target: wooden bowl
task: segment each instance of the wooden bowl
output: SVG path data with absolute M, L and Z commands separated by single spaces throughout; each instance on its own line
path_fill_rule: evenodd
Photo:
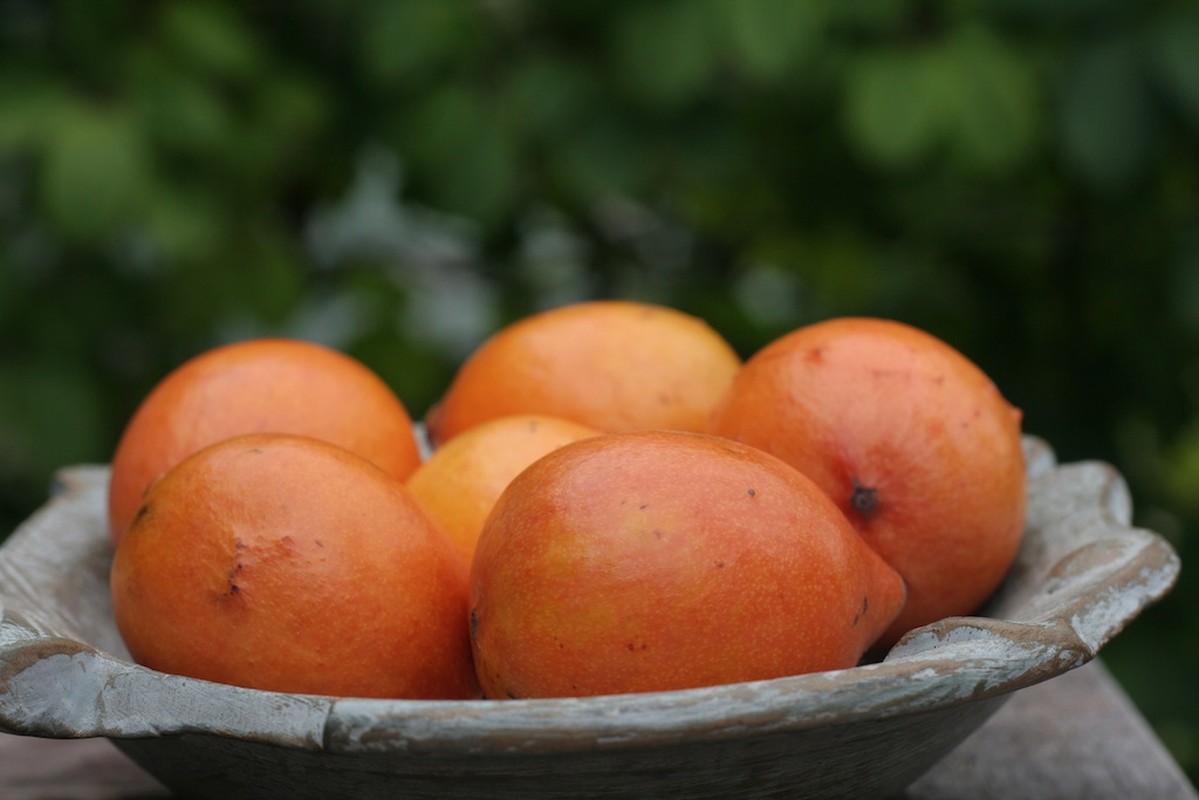
M 1169 592 L 1179 571 L 1178 555 L 1160 535 L 1130 527 L 1131 504 L 1124 480 L 1109 466 L 1095 462 L 1059 465 L 1044 441 L 1025 440 L 1030 498 L 1023 548 L 1003 587 L 977 616 L 948 618 L 909 633 L 882 661 L 837 671 L 680 691 L 569 699 L 493 701 L 406 701 L 307 696 L 251 690 L 155 672 L 131 663 L 112 621 L 106 580 L 112 552 L 105 525 L 106 467 L 80 466 L 62 470 L 52 499 L 0 547 L 0 730 L 43 737 L 107 737 L 167 786 L 187 796 L 233 800 L 262 797 L 449 798 L 720 797 L 884 798 L 896 795 L 986 720 L 1011 693 L 1086 663 L 1145 607 Z

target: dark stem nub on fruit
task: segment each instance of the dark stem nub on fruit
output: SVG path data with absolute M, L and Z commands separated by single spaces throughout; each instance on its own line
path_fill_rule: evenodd
M 852 483 L 852 492 L 850 500 L 850 505 L 853 510 L 864 516 L 870 517 L 878 510 L 879 504 L 878 492 L 877 488 L 864 486 L 855 478 Z

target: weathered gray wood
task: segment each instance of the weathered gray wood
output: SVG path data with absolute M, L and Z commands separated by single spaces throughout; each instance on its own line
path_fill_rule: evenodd
M 1146 798 L 1157 800 L 1199 800 L 1198 795 L 1132 704 L 1100 664 L 1096 662 L 1018 693 L 976 732 L 907 791 L 905 800 L 1124 800 Z M 100 739 L 62 741 L 0 734 L 0 797 L 10 800 L 164 800 L 172 795 L 107 741 Z

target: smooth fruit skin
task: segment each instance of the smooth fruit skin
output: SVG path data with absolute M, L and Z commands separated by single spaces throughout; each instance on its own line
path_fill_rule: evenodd
M 471 580 L 471 631 L 477 672 L 486 696 L 494 698 L 596 695 L 689 688 L 854 666 L 877 635 L 893 620 L 903 602 L 903 581 L 865 545 L 825 494 L 793 468 L 758 450 L 703 434 L 655 431 L 606 434 L 568 444 L 539 459 L 512 481 L 497 503 L 478 543 Z
M 1026 497 L 1019 411 L 1009 404 L 984 372 L 948 344 L 926 332 L 896 321 L 866 318 L 839 318 L 802 327 L 772 342 L 749 359 L 713 415 L 709 432 L 767 450 L 796 467 L 829 493 L 864 538 L 907 581 L 909 601 L 881 643 L 892 643 L 908 630 L 947 616 L 971 613 L 1000 585 L 1015 556 L 1023 531 Z
M 560 418 L 543 415 L 513 415 L 487 421 L 455 437 L 433 452 L 405 482 L 414 496 L 437 521 L 459 548 L 468 564 L 472 560 L 476 544 L 486 518 L 507 485 L 533 461 L 567 443 L 599 434 L 595 429 Z
M 360 457 L 322 441 L 285 434 L 251 434 L 226 440 L 187 457 L 152 487 L 116 549 L 110 577 L 114 620 L 135 661 L 160 671 L 253 688 L 297 693 L 392 698 L 478 698 L 467 633 L 467 566 L 445 536 L 400 483 Z
M 200 448 L 235 435 L 256 432 L 284 432 L 310 436 L 332 442 L 368 459 L 400 481 L 404 479 L 420 464 L 420 453 L 407 409 L 384 381 L 364 364 L 336 350 L 307 341 L 284 339 L 254 339 L 217 347 L 197 355 L 168 374 L 145 397 L 125 427 L 113 456 L 108 508 L 110 536 L 116 543 L 132 518 L 147 487 L 173 465 Z
M 742 361 L 731 346 L 703 320 L 670 307 L 635 301 L 603 300 L 565 305 L 523 318 L 497 331 L 460 366 L 445 394 L 425 417 L 431 441 L 438 445 L 482 421 L 512 414 L 535 413 L 561 417 L 605 431 L 649 429 L 703 430 L 712 408 L 727 388 Z

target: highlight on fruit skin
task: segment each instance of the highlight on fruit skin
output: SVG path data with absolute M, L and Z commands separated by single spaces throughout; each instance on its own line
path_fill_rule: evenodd
M 808 476 L 832 497 L 867 543 L 906 579 L 909 595 L 904 611 L 880 641 L 886 646 L 907 631 L 940 618 L 974 612 L 998 588 L 1014 561 L 1025 522 L 1026 488 L 1020 412 L 1007 401 L 983 370 L 947 343 L 921 329 L 892 320 L 848 317 L 828 320 L 801 327 L 769 343 L 747 360 L 713 413 L 708 432 L 770 451 Z
M 488 419 L 520 413 L 536 413 L 562 417 L 604 431 L 651 429 L 702 430 L 715 403 L 727 388 L 742 361 L 729 343 L 703 319 L 666 306 L 626 300 L 597 300 L 561 306 L 525 317 L 498 330 L 461 364 L 445 393 L 424 418 L 434 446 Z
M 269 433 L 237 436 L 199 450 L 172 468 L 150 488 L 129 529 L 117 544 L 109 578 L 114 621 L 135 662 L 159 671 L 252 688 L 286 692 L 367 697 L 457 699 L 479 697 L 465 625 L 468 570 L 459 553 L 400 483 L 358 455 L 311 437 Z
M 860 539 L 829 497 L 794 468 L 760 450 L 712 436 L 687 432 L 645 431 L 606 434 L 566 444 L 534 462 L 512 481 L 498 500 L 478 542 L 471 576 L 471 637 L 477 675 L 487 698 L 572 696 L 670 690 L 852 667 L 898 614 L 904 600 L 903 580 Z
M 266 338 L 246 340 L 209 349 L 180 364 L 153 387 L 127 422 L 113 454 L 108 502 L 110 536 L 116 543 L 133 516 L 147 487 L 168 469 L 198 449 L 234 435 L 268 431 L 301 434 L 329 441 L 368 459 L 401 481 L 420 463 L 420 454 L 407 408 L 386 383 L 366 365 L 344 353 L 316 343 L 293 339 Z

